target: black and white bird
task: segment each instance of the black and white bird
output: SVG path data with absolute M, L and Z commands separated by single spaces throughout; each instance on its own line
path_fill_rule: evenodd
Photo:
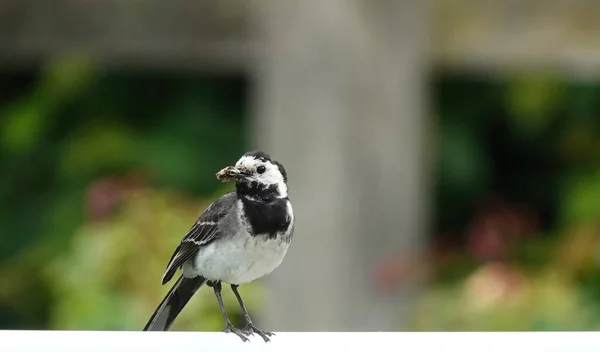
M 267 342 L 273 333 L 259 329 L 253 323 L 238 291 L 238 285 L 251 282 L 267 275 L 280 265 L 285 256 L 293 236 L 295 220 L 292 205 L 288 197 L 287 174 L 282 164 L 274 160 L 266 153 L 259 151 L 252 151 L 243 155 L 234 166 L 230 166 L 217 173 L 217 178 L 224 181 L 235 180 L 235 190 L 224 195 L 207 207 L 182 240 L 172 255 L 162 279 L 163 285 L 171 280 L 178 269 L 181 268 L 181 275 L 152 315 L 144 329 L 146 331 L 166 331 L 196 291 L 204 284 L 213 288 L 225 322 L 225 332 L 234 333 L 244 341 L 248 341 L 247 336 L 257 333 Z M 232 289 L 245 316 L 246 326 L 240 329 L 233 326 L 227 315 L 221 296 L 222 283 L 230 284 Z

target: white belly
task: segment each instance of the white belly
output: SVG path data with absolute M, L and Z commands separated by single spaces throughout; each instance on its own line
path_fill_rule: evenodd
M 230 284 L 242 284 L 247 283 L 267 275 L 280 265 L 283 260 L 289 246 L 286 236 L 279 235 L 274 240 L 262 235 L 252 237 L 247 233 L 242 233 L 233 238 L 225 240 L 218 240 L 202 248 L 192 262 L 184 265 L 183 270 L 184 276 L 192 276 L 201 275 L 211 281 L 220 281 Z

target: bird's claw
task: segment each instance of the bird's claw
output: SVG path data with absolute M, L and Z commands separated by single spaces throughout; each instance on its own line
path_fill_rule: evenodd
M 223 332 L 228 333 L 232 333 L 236 335 L 241 338 L 243 342 L 246 342 L 250 340 L 244 335 L 248 335 L 246 331 L 237 328 L 232 325 L 226 325 L 225 330 L 224 328 Z
M 243 331 L 248 335 L 252 335 L 255 333 L 262 337 L 265 342 L 269 342 L 270 341 L 269 336 L 274 336 L 275 334 L 271 332 L 262 330 L 256 327 L 252 324 L 248 324 L 241 330 Z

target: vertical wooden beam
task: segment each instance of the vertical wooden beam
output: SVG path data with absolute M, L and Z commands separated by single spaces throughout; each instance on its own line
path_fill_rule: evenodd
M 280 268 L 267 279 L 270 287 L 265 326 L 278 331 L 373 330 L 393 330 L 403 328 L 402 317 L 411 300 L 406 290 L 388 296 L 377 289 L 372 274 L 379 259 L 396 251 L 419 253 L 423 246 L 427 209 L 427 177 L 425 149 L 425 77 L 428 66 L 426 59 L 426 4 L 420 0 L 377 1 L 369 0 L 285 1 L 255 1 L 255 23 L 261 38 L 256 65 L 253 132 L 254 144 L 281 160 L 289 170 L 290 194 L 297 213 L 296 234 L 288 256 Z

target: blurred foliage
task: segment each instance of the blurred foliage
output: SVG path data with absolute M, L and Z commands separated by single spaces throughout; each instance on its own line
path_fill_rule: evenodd
M 141 257 L 136 247 L 163 241 L 166 251 L 173 250 L 186 228 L 221 187 L 214 177 L 216 171 L 235 160 L 247 149 L 244 132 L 245 82 L 239 77 L 195 75 L 187 72 L 129 71 L 103 72 L 85 56 L 70 55 L 58 58 L 39 70 L 19 69 L 2 72 L 0 83 L 0 274 L 3 282 L 0 289 L 0 328 L 99 328 L 140 329 L 168 288 L 160 286 L 160 279 L 170 253 L 154 251 Z M 201 306 L 199 301 L 195 306 L 208 311 L 212 317 L 217 304 Z M 216 327 L 215 319 L 198 322 L 205 328 Z M 130 190 L 143 189 L 142 194 L 125 196 Z M 146 281 L 146 289 L 141 291 L 137 280 Z M 123 315 L 123 319 L 110 318 L 116 311 Z M 179 328 L 190 327 L 182 319 Z M 138 218 L 140 213 L 147 216 L 146 220 Z M 145 225 L 143 233 L 137 226 Z M 138 270 L 139 276 L 130 275 Z
M 438 143 L 436 233 L 429 265 L 430 285 L 421 295 L 411 317 L 415 330 L 483 331 L 504 330 L 595 330 L 600 328 L 600 175 L 600 85 L 593 83 L 574 83 L 547 72 L 524 72 L 499 80 L 443 75 L 437 83 Z
M 177 72 L 135 71 L 102 72 L 88 57 L 72 56 L 57 59 L 41 70 L 4 71 L 0 84 L 0 252 L 0 328 L 107 329 L 140 330 L 172 283 L 162 286 L 159 281 L 172 250 L 204 207 L 227 189 L 214 178 L 215 171 L 236 159 L 246 149 L 244 113 L 245 81 L 238 77 L 210 77 Z M 521 72 L 501 79 L 440 73 L 434 83 L 436 119 L 435 219 L 430 258 L 426 265 L 413 266 L 429 273 L 430 285 L 422 292 L 412 314 L 415 330 L 584 330 L 600 328 L 600 222 L 600 118 L 600 84 L 571 82 L 550 72 Z M 222 320 L 211 290 L 202 289 L 172 327 L 177 330 L 221 330 Z M 241 288 L 250 309 L 260 309 L 260 282 Z M 240 311 L 230 291 L 224 290 L 229 310 L 239 323 Z M 410 267 L 406 258 L 389 264 Z
M 465 275 L 451 281 L 439 282 L 431 287 L 421 298 L 413 313 L 413 328 L 418 330 L 469 331 L 486 331 L 503 330 L 507 331 L 574 330 L 597 330 L 600 326 L 600 278 L 598 249 L 600 245 L 597 227 L 586 227 L 569 231 L 554 244 L 543 265 L 532 268 L 515 260 L 508 262 L 490 262 L 469 268 Z
M 176 279 L 162 287 L 159 282 L 167 262 L 182 236 L 197 217 L 200 209 L 204 209 L 212 199 L 208 198 L 202 203 L 188 199 L 176 194 L 147 188 L 128 191 L 123 197 L 118 214 L 108 221 L 87 224 L 77 231 L 66 255 L 55 258 L 44 270 L 44 276 L 56 302 L 52 308 L 50 326 L 60 329 L 107 329 L 114 330 L 141 329 L 153 311 Z M 223 330 L 223 321 L 212 289 L 201 289 L 173 325 L 172 330 Z M 244 323 L 234 295 L 226 287 L 224 299 L 232 318 L 237 316 L 238 324 Z M 246 302 L 253 309 L 258 308 L 256 284 L 249 284 L 241 288 Z

